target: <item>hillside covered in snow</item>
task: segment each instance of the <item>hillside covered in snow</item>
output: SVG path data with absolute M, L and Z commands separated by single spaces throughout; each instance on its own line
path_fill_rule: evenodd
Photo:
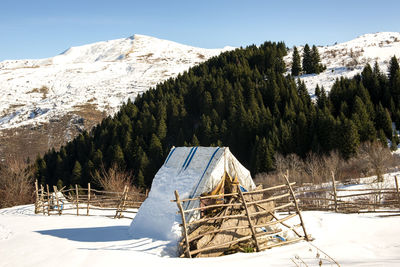
M 319 74 L 305 74 L 298 77 L 304 81 L 310 94 L 314 94 L 314 91 L 317 84 L 324 87 L 329 92 L 336 79 L 342 76 L 350 78 L 361 72 L 368 62 L 372 68 L 376 61 L 380 67 L 381 71 L 386 72 L 389 61 L 394 55 L 398 58 L 400 57 L 400 32 L 381 32 L 379 33 L 366 34 L 352 40 L 342 43 L 326 46 L 319 46 L 318 48 L 322 64 L 328 68 L 323 72 Z M 290 71 L 293 53 L 293 49 L 290 49 L 289 54 L 285 57 L 285 61 L 289 71 Z M 302 55 L 304 47 L 298 47 L 299 55 Z
M 207 49 L 197 48 L 142 35 L 136 35 L 132 37 L 102 42 L 71 48 L 56 57 L 36 60 L 16 60 L 0 62 L 0 129 L 15 127 L 23 125 L 45 122 L 63 115 L 69 111 L 73 111 L 77 106 L 89 103 L 101 111 L 106 111 L 108 115 L 114 113 L 123 101 L 134 97 L 139 93 L 146 90 L 164 80 L 177 75 L 190 67 L 231 48 L 227 47 L 223 49 Z
M 131 37 L 95 43 L 77 47 L 72 47 L 61 54 L 51 58 L 32 60 L 8 60 L 0 62 L 0 136 L 3 146 L 0 145 L 0 157 L 16 150 L 4 146 L 5 142 L 11 144 L 15 147 L 22 143 L 35 153 L 60 145 L 69 140 L 79 131 L 90 128 L 106 116 L 115 113 L 123 102 L 134 98 L 138 94 L 169 78 L 174 77 L 191 67 L 232 48 L 228 47 L 221 49 L 202 49 L 142 35 L 135 35 Z

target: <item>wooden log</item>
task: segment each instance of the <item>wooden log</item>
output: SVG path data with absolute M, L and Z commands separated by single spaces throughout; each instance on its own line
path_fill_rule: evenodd
M 238 191 L 242 201 L 243 205 L 245 209 L 247 220 L 248 218 L 249 226 L 253 236 L 253 240 L 256 246 L 257 253 L 258 251 L 259 253 L 260 249 L 254 226 L 253 222 L 249 213 L 248 207 L 245 199 L 240 187 L 240 185 L 238 185 L 237 188 Z
M 286 186 L 286 184 L 282 184 L 284 185 L 281 185 L 265 188 L 252 191 L 245 192 L 241 192 L 243 193 L 243 195 L 255 194 L 268 191 L 275 190 L 283 188 L 287 187 Z M 291 182 L 291 185 L 295 185 L 297 183 L 295 182 Z
M 186 257 L 191 258 L 190 245 L 188 239 L 187 225 L 186 224 L 185 214 L 180 200 L 179 195 L 177 190 L 174 191 L 175 196 L 176 200 L 175 198 L 179 211 L 180 209 L 182 222 L 183 227 L 183 231 L 185 242 L 185 247 L 184 252 L 186 256 Z
M 397 176 L 395 176 L 395 183 L 397 195 L 399 207 L 400 210 L 400 198 L 399 185 Z
M 213 195 L 197 197 L 193 198 L 189 198 L 180 200 L 182 203 L 185 202 L 189 201 L 207 199 L 214 198 L 219 197 L 217 198 L 227 197 L 238 196 L 238 193 L 229 193 L 227 194 Z M 259 193 L 271 190 L 282 188 L 283 188 L 287 185 L 278 185 L 280 186 L 276 186 L 268 188 L 257 190 L 247 192 L 243 192 L 244 195 L 253 194 Z M 294 185 L 295 183 L 296 182 L 292 182 L 291 185 Z M 176 202 L 176 200 L 171 200 L 171 202 Z
M 90 182 L 89 184 L 88 182 L 88 195 L 87 200 L 88 198 L 87 205 L 87 214 L 85 215 L 89 216 L 90 202 L 91 186 Z
M 45 203 L 44 198 L 45 192 L 44 194 L 44 189 L 43 185 L 40 185 L 41 189 L 41 197 L 40 195 L 41 199 L 42 209 L 43 215 L 45 215 Z
M 115 214 L 114 218 L 119 218 L 120 215 L 121 217 L 121 212 L 120 212 L 124 196 L 125 196 L 127 186 L 125 184 L 124 189 L 122 195 L 121 195 L 118 203 L 117 206 L 116 214 Z
M 262 250 L 269 249 L 275 247 L 277 247 L 292 243 L 300 241 L 306 239 L 306 237 L 300 237 L 290 240 L 285 241 L 273 244 L 267 245 L 261 247 Z
M 38 182 L 39 181 L 35 180 L 35 208 L 34 212 L 36 215 L 39 211 L 39 207 L 38 207 L 40 199 L 39 201 L 39 197 Z
M 300 221 L 303 229 L 304 235 L 306 240 L 309 241 L 309 240 L 304 223 L 300 210 L 298 205 L 297 200 L 294 193 L 289 181 L 289 177 L 288 179 L 289 174 L 287 170 L 287 174 L 285 175 L 284 176 L 285 179 L 289 190 L 291 194 L 295 205 L 296 211 L 299 216 Z
M 76 206 L 77 216 L 79 216 L 79 193 L 77 184 L 75 184 L 76 201 Z
M 48 216 L 50 216 L 50 195 L 49 188 L 48 184 L 46 184 L 47 194 L 48 209 L 47 212 L 48 210 Z
M 60 204 L 58 196 L 58 191 L 56 186 L 53 186 L 53 190 L 55 195 L 57 206 L 58 215 L 60 216 L 61 214 Z
M 337 198 L 337 194 L 335 180 L 335 176 L 333 170 L 331 173 L 332 185 L 334 198 L 335 208 L 335 212 L 338 212 Z

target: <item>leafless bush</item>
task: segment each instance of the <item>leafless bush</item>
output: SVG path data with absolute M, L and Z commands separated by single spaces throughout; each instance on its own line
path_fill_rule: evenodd
M 34 199 L 34 191 L 32 170 L 28 166 L 24 161 L 15 159 L 11 159 L 5 163 L 0 166 L 0 208 L 9 207 L 13 206 L 18 205 L 33 203 Z
M 392 155 L 388 147 L 384 146 L 378 141 L 372 142 L 367 142 L 362 145 L 359 152 L 359 155 L 366 160 L 367 164 L 374 170 L 377 177 L 377 182 L 383 182 L 383 173 L 387 167 L 387 163 L 392 160 Z
M 125 186 L 129 186 L 133 190 L 137 190 L 132 185 L 133 176 L 131 172 L 120 169 L 117 165 L 113 164 L 107 171 L 103 165 L 99 171 L 96 170 L 92 177 L 104 190 L 114 192 L 123 192 Z

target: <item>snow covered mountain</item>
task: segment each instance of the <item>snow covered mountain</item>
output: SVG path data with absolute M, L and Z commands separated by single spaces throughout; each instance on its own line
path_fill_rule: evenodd
M 69 140 L 79 131 L 90 128 L 107 115 L 115 113 L 123 102 L 130 98 L 134 99 L 138 94 L 169 78 L 174 77 L 191 67 L 232 48 L 228 47 L 221 49 L 206 49 L 193 47 L 142 35 L 136 35 L 127 38 L 101 42 L 70 48 L 61 54 L 51 58 L 32 60 L 8 60 L 0 62 L 0 160 L 9 149 L 4 148 L 12 142 L 17 146 L 21 143 L 11 136 L 30 136 L 30 140 L 23 142 L 29 145 L 28 149 L 35 150 L 34 145 L 39 137 L 44 135 L 48 136 L 48 140 L 42 140 L 43 145 L 38 150 L 44 151 L 52 147 L 57 146 Z M 60 128 L 66 128 L 63 132 Z M 35 136 L 39 130 L 40 134 Z
M 146 90 L 167 78 L 173 77 L 194 65 L 202 62 L 230 48 L 218 49 L 202 49 L 179 44 L 142 35 L 134 35 L 133 37 L 102 42 L 71 48 L 56 57 L 36 60 L 11 60 L 0 62 L 0 129 L 9 128 L 46 122 L 74 110 L 79 106 L 89 103 L 101 111 L 111 114 L 117 110 L 121 103 L 129 98 L 133 98 L 139 93 Z
M 299 78 L 304 81 L 310 94 L 313 95 L 316 85 L 323 86 L 326 91 L 330 91 L 331 87 L 334 83 L 336 79 L 342 76 L 350 78 L 360 73 L 368 62 L 372 68 L 376 61 L 379 64 L 381 71 L 386 72 L 389 60 L 394 55 L 400 59 L 400 32 L 382 32 L 373 34 L 366 34 L 350 41 L 329 46 L 318 47 L 319 52 L 322 64 L 326 65 L 327 69 L 318 75 L 314 74 L 301 75 Z M 292 55 L 293 50 L 291 49 L 285 59 L 289 72 L 291 67 Z M 302 55 L 304 47 L 298 47 L 298 52 Z
M 16 155 L 33 157 L 39 152 L 43 152 L 53 147 L 57 148 L 73 138 L 77 133 L 90 128 L 106 116 L 115 113 L 123 102 L 130 98 L 135 98 L 138 94 L 167 79 L 175 76 L 191 67 L 232 48 L 226 47 L 222 49 L 202 49 L 142 35 L 135 35 L 128 38 L 101 42 L 70 48 L 60 55 L 50 58 L 31 60 L 8 60 L 0 62 L 0 161 L 6 157 Z M 361 72 L 366 63 L 373 65 L 377 61 L 382 71 L 387 72 L 387 64 L 393 55 L 400 58 L 400 32 L 381 32 L 383 33 L 367 34 L 350 41 L 330 46 L 319 47 L 321 63 L 327 66 L 326 70 L 318 75 L 312 74 L 299 76 L 306 84 L 310 94 L 314 94 L 315 86 L 319 84 L 329 91 L 336 78 L 353 76 Z M 290 49 L 285 61 L 290 72 L 292 53 Z M 301 56 L 304 47 L 298 47 Z

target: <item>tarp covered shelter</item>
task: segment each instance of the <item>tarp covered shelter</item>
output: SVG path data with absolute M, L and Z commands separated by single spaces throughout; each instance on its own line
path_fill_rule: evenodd
M 174 147 L 171 150 L 164 163 L 154 177 L 148 197 L 141 206 L 130 227 L 130 233 L 135 237 L 147 237 L 162 240 L 178 240 L 181 236 L 181 229 L 179 225 L 181 221 L 180 215 L 177 214 L 177 204 L 170 201 L 175 198 L 174 191 L 177 190 L 181 198 L 191 198 L 217 191 L 224 183 L 223 179 L 230 178 L 230 182 L 239 183 L 243 190 L 254 190 L 255 186 L 250 173 L 233 155 L 227 147 Z M 190 201 L 184 208 L 189 209 L 200 205 L 199 201 Z M 196 214 L 189 214 L 187 220 L 191 220 L 190 216 L 196 216 Z

